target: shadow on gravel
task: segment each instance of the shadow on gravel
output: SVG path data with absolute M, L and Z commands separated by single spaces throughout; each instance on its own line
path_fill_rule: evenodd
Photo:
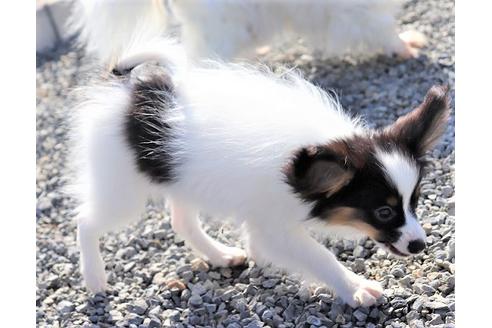
M 415 94 L 425 95 L 426 91 L 434 84 L 445 84 L 454 85 L 454 81 L 450 81 L 450 72 L 454 71 L 454 66 L 448 66 L 432 60 L 424 54 L 418 58 L 405 60 L 395 57 L 380 56 L 360 62 L 347 59 L 337 60 L 315 60 L 299 68 L 305 72 L 310 72 L 306 77 L 315 84 L 326 90 L 334 92 L 339 98 L 343 107 L 355 114 L 362 114 L 365 110 L 373 108 L 385 108 L 391 105 L 396 105 L 394 111 L 401 109 L 407 111 L 417 105 Z M 433 79 L 429 80 L 429 74 Z M 409 106 L 403 109 L 402 106 Z
M 98 294 L 87 296 L 85 304 L 84 303 L 80 312 L 85 314 L 90 322 L 97 324 L 101 327 L 111 327 L 111 325 L 107 322 L 111 322 L 115 323 L 119 318 L 115 317 L 114 319 L 112 316 L 112 312 L 113 308 L 111 304 L 113 303 L 113 296 L 108 293 L 96 293 Z

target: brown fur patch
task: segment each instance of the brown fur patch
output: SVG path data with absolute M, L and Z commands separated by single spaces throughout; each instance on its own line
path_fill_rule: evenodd
M 390 198 L 389 196 L 386 200 L 388 204 L 389 205 L 393 207 L 398 205 L 398 199 L 396 197 L 392 196 Z
M 349 225 L 349 222 L 356 220 L 358 216 L 357 209 L 349 207 L 340 207 L 330 211 L 328 216 L 326 221 L 330 224 L 339 225 Z
M 362 232 L 368 236 L 372 238 L 378 238 L 379 232 L 375 228 L 367 223 L 363 222 L 360 211 L 354 208 L 350 207 L 340 207 L 330 211 L 327 218 L 326 217 L 326 222 L 331 225 L 338 225 L 351 227 L 356 229 Z

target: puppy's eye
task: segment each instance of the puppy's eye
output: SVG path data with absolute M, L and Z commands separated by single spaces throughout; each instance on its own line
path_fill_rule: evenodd
M 383 221 L 383 222 L 388 221 L 395 217 L 396 214 L 392 208 L 388 206 L 383 206 L 375 210 L 375 215 L 378 220 Z

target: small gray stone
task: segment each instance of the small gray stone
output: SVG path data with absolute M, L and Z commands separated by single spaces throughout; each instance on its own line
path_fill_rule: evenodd
M 115 322 L 123 319 L 123 316 L 121 312 L 117 310 L 111 310 L 109 313 L 111 320 Z
M 302 285 L 297 294 L 299 297 L 301 301 L 306 302 L 310 299 L 311 295 L 310 291 L 309 290 L 306 286 Z
M 424 305 L 427 301 L 425 298 L 420 297 L 416 299 L 412 305 L 412 307 L 411 308 L 416 311 L 419 312 L 421 311 Z
M 428 322 L 429 325 L 434 326 L 444 324 L 444 323 L 440 315 L 438 314 L 431 314 L 431 318 L 433 318 L 429 321 Z
M 236 322 L 235 322 L 228 324 L 226 328 L 242 328 L 240 324 Z
M 378 318 L 379 316 L 379 310 L 377 308 L 373 308 L 369 314 L 369 317 L 374 318 Z
M 433 295 L 436 291 L 433 287 L 427 284 L 417 283 L 416 282 L 413 286 L 413 288 L 416 292 L 420 294 L 424 294 L 429 296 Z
M 139 325 L 143 322 L 144 319 L 145 318 L 135 313 L 129 313 L 126 317 L 125 319 L 127 320 L 129 324 L 133 324 L 138 326 Z
M 246 302 L 245 303 L 244 299 L 233 300 L 232 304 L 234 308 L 235 309 L 240 313 L 246 313 L 248 309 Z
M 356 258 L 353 263 L 352 268 L 356 273 L 360 273 L 365 271 L 365 263 L 364 259 L 358 258 Z
M 269 280 L 265 280 L 262 284 L 263 287 L 266 288 L 272 288 L 277 284 L 279 280 L 277 279 L 267 279 Z
M 436 293 L 436 289 L 431 286 L 426 284 L 422 284 L 422 285 L 421 289 L 423 293 L 429 296 L 430 296 Z
M 200 296 L 206 293 L 207 291 L 205 287 L 200 283 L 196 283 L 191 289 L 192 293 L 195 294 L 200 295 Z
M 266 309 L 266 311 L 265 309 L 261 315 L 261 319 L 264 321 L 266 321 L 273 318 L 273 312 L 268 309 Z
M 192 270 L 191 265 L 187 264 L 185 265 L 183 265 L 179 267 L 176 271 L 177 274 L 180 275 L 185 272 L 190 272 Z
M 153 233 L 155 238 L 158 239 L 165 239 L 167 237 L 168 233 L 168 231 L 166 230 L 161 229 L 159 230 L 154 231 L 154 233 Z
M 180 275 L 184 281 L 188 282 L 189 281 L 194 277 L 194 275 L 192 271 L 185 271 L 180 274 Z
M 451 187 L 449 186 L 445 186 L 441 188 L 441 193 L 443 197 L 448 198 L 453 195 L 454 191 L 455 190 Z
M 59 313 L 63 314 L 67 314 L 73 311 L 75 307 L 73 303 L 67 300 L 63 300 L 57 304 L 56 308 Z
M 404 277 L 405 273 L 405 272 L 402 268 L 398 267 L 396 267 L 391 270 L 391 274 L 397 278 L 399 278 Z
M 414 320 L 412 321 L 411 321 L 409 325 L 410 327 L 411 328 L 425 328 L 424 323 L 423 324 L 422 320 Z
M 123 268 L 124 273 L 125 272 L 127 272 L 131 271 L 136 264 L 135 262 L 130 262 L 126 264 L 125 264 Z
M 221 277 L 220 273 L 214 271 L 210 271 L 209 273 L 208 271 L 208 276 L 212 279 L 217 280 L 221 279 Z
M 172 320 L 172 321 L 176 321 L 179 320 L 180 316 L 180 312 L 176 310 L 168 309 L 169 310 L 165 310 L 162 314 L 163 319 L 164 318 L 168 318 Z
M 406 316 L 407 322 L 410 322 L 419 318 L 420 316 L 420 315 L 417 311 L 413 310 L 409 311 L 411 312 L 408 312 Z
M 425 303 L 425 307 L 429 308 L 433 310 L 449 310 L 449 306 L 446 304 L 442 302 L 437 301 L 433 301 L 431 302 L 427 302 Z
M 148 315 L 158 316 L 161 311 L 161 307 L 158 305 L 155 306 L 151 309 L 150 309 L 148 313 L 150 314 Z
M 362 258 L 366 257 L 367 252 L 365 248 L 363 246 L 359 245 L 357 245 L 354 249 L 353 253 L 354 257 Z
M 454 216 L 455 214 L 455 202 L 454 197 L 450 198 L 448 201 L 447 208 L 449 209 L 447 210 L 448 214 Z
M 342 314 L 338 314 L 336 317 L 335 322 L 341 324 L 345 324 L 346 320 L 345 318 Z
M 400 285 L 404 286 L 405 287 L 409 287 L 411 286 L 412 278 L 410 275 L 408 275 L 404 277 L 399 280 Z
M 245 326 L 243 327 L 246 328 L 259 328 L 263 327 L 263 323 L 255 320 L 251 322 Z
M 320 326 L 321 324 L 321 320 L 317 317 L 313 315 L 309 315 L 306 320 L 307 323 L 316 326 Z
M 129 259 L 138 253 L 137 252 L 134 247 L 126 247 L 121 249 L 116 252 L 115 257 L 118 259 Z
M 162 326 L 162 325 L 159 319 L 155 318 L 145 318 L 143 322 L 143 326 L 146 328 L 158 328 Z
M 202 305 L 203 301 L 201 297 L 198 295 L 194 294 L 189 298 L 188 303 L 189 304 L 193 306 L 197 307 L 201 305 Z
M 357 309 L 357 310 L 353 312 L 353 316 L 357 319 L 357 321 L 361 322 L 365 322 L 367 318 L 367 314 L 362 311 L 359 309 Z
M 141 315 L 145 313 L 148 308 L 148 305 L 145 300 L 141 299 L 139 299 L 135 301 L 130 306 L 129 304 L 128 311 L 134 313 Z
M 343 315 L 344 311 L 344 307 L 342 305 L 335 303 L 333 303 L 331 309 L 328 314 L 329 318 L 339 323 L 341 322 L 337 321 L 338 316 Z

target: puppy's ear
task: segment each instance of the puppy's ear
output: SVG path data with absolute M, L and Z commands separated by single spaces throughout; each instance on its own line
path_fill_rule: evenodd
M 389 136 L 397 143 L 402 143 L 417 157 L 423 156 L 425 152 L 433 148 L 439 140 L 446 128 L 450 110 L 449 110 L 448 87 L 444 86 L 433 86 L 427 93 L 423 102 L 415 109 L 411 112 L 399 118 L 396 122 L 385 129 L 382 134 Z
M 295 191 L 308 198 L 311 196 L 324 193 L 328 198 L 350 182 L 354 175 L 354 169 L 350 168 L 344 157 L 341 157 L 324 147 L 308 147 L 300 150 L 289 165 L 284 170 L 288 183 L 293 187 Z

